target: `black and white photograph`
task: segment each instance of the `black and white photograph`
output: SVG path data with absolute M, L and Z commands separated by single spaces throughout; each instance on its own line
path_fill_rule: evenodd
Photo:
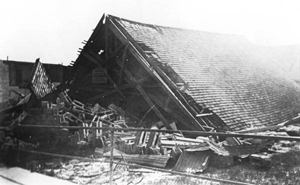
M 0 155 L 0 185 L 216 185 L 300 185 L 300 2 L 294 0 L 87 0 L 0 0 Z

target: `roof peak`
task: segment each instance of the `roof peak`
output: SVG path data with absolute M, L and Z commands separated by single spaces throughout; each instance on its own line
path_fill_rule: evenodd
M 243 35 L 239 34 L 223 33 L 217 32 L 205 31 L 201 30 L 191 29 L 176 27 L 166 26 L 154 24 L 138 22 L 139 21 L 135 21 L 120 17 L 108 14 L 105 14 L 106 17 L 123 21 L 126 21 L 133 24 L 138 24 L 144 26 L 152 27 L 156 28 L 156 27 L 160 28 L 173 29 L 181 30 L 190 31 L 200 32 L 206 34 L 212 34 L 217 35 L 215 34 L 222 35 L 233 36 L 237 37 L 241 37 L 248 41 L 249 42 L 247 38 Z

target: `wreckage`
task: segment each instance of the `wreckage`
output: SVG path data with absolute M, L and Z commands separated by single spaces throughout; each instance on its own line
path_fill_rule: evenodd
M 59 144 L 68 145 L 90 144 L 96 147 L 95 152 L 108 157 L 112 155 L 100 149 L 111 146 L 114 159 L 126 159 L 127 162 L 162 168 L 168 167 L 178 172 L 203 172 L 207 167 L 210 160 L 215 160 L 213 156 L 230 156 L 245 157 L 255 154 L 255 159 L 259 158 L 258 152 L 270 144 L 269 140 L 296 140 L 300 138 L 290 137 L 284 132 L 274 132 L 290 124 L 298 123 L 300 108 L 300 88 L 274 65 L 270 63 L 272 59 L 267 57 L 244 38 L 240 36 L 202 32 L 145 24 L 123 19 L 109 15 L 103 15 L 88 41 L 85 41 L 77 59 L 70 66 L 70 71 L 61 84 L 54 88 L 41 63 L 37 59 L 29 84 L 31 95 L 11 109 L 2 111 L 4 122 L 3 126 L 6 130 L 18 129 L 21 134 L 26 135 L 24 130 L 39 127 L 56 129 L 43 130 L 43 133 L 55 133 L 43 143 L 53 147 Z M 40 141 L 43 136 L 30 132 L 31 140 Z M 12 112 L 20 113 L 11 117 Z

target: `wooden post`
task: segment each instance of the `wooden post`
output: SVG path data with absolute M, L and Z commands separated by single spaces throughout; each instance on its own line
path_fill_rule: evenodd
M 110 159 L 110 185 L 114 184 L 113 183 L 113 158 L 114 142 L 114 125 L 112 125 L 111 128 L 111 133 L 110 144 L 111 148 Z
M 17 161 L 19 164 L 20 161 L 20 157 L 19 159 L 20 155 L 20 150 L 19 141 L 19 137 L 20 135 L 18 131 L 17 136 Z
M 123 54 L 121 60 L 121 66 L 119 78 L 118 83 L 119 86 L 122 80 L 123 72 L 123 71 L 125 64 L 127 52 L 128 46 L 128 44 L 127 44 L 124 49 Z

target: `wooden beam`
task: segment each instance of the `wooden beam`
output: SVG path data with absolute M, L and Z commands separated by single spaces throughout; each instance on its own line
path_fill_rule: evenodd
M 154 88 L 160 88 L 162 86 L 156 85 L 149 85 L 145 84 L 144 86 L 143 84 L 143 88 L 151 88 L 149 89 Z
M 172 109 L 168 108 L 165 104 L 156 97 L 153 95 L 149 95 L 152 100 L 159 106 L 167 112 L 173 117 L 180 122 L 189 128 L 193 130 L 195 129 L 195 127 L 187 122 L 187 119 L 186 119 L 182 117 L 177 113 L 175 113 Z
M 86 52 L 90 55 L 99 62 L 101 62 L 99 63 L 103 66 L 105 63 L 105 59 L 101 58 L 101 56 L 95 52 L 91 50 L 90 50 Z
M 129 163 L 142 164 L 140 165 L 152 166 L 161 168 L 165 168 L 170 157 L 171 156 L 165 155 L 148 155 L 132 154 L 130 155 L 120 151 L 116 152 L 113 153 L 115 153 L 113 157 L 116 159 L 124 160 L 128 162 Z M 106 153 L 102 156 L 106 157 L 109 156 L 110 153 Z M 124 145 L 126 145 L 125 143 Z M 114 150 L 116 150 L 115 148 Z
M 200 113 L 202 114 L 197 114 L 196 117 L 201 117 L 210 116 L 214 114 L 212 113 Z
M 108 19 L 107 19 L 106 23 L 110 31 L 116 35 L 119 39 L 120 40 L 125 43 L 129 42 L 129 51 L 149 73 L 151 75 L 157 80 L 160 85 L 168 94 L 180 109 L 191 118 L 192 122 L 196 125 L 198 129 L 205 130 L 202 126 L 198 121 L 181 101 L 174 93 L 170 88 L 169 85 L 174 87 L 175 86 L 176 88 L 176 85 L 172 85 L 172 81 L 165 74 L 161 72 L 160 68 L 157 70 L 150 69 L 152 68 L 157 69 L 158 67 L 154 64 L 150 64 L 148 60 L 144 59 L 147 57 L 142 56 L 143 51 L 139 52 L 138 50 L 133 44 L 131 40 L 133 40 L 131 37 L 131 39 L 123 34 L 119 29 L 113 22 Z M 162 79 L 162 77 L 158 74 L 158 70 L 166 79 L 167 77 L 166 81 Z
M 99 95 L 93 97 L 88 100 L 93 101 L 100 99 L 104 97 L 115 93 L 118 92 L 115 88 L 114 90 L 107 91 Z M 134 87 L 137 85 L 134 83 L 129 83 L 131 84 L 126 84 L 118 88 L 121 90 L 124 90 L 128 88 Z M 144 79 L 140 79 L 142 80 L 138 80 L 138 83 L 140 83 L 146 80 Z
M 88 53 L 84 51 L 82 51 L 83 56 L 84 56 L 92 62 L 96 64 L 98 66 L 102 68 L 103 68 L 101 64 L 99 63 L 102 61 L 99 61 L 93 57 Z M 114 88 L 118 91 L 122 98 L 124 98 L 126 101 L 127 99 L 124 95 L 120 90 L 117 85 L 114 81 L 110 76 L 107 72 L 107 74 L 108 80 L 113 84 Z
M 88 72 L 89 74 L 89 70 L 90 72 L 92 68 L 88 66 L 86 66 L 81 68 L 80 67 L 80 71 L 79 69 L 78 72 L 76 76 L 76 80 L 80 81 L 78 82 L 81 83 L 85 83 L 86 81 L 89 77 Z M 81 75 L 80 76 L 79 78 L 79 73 L 80 74 L 83 74 Z
M 127 44 L 124 49 L 123 54 L 121 60 L 121 67 L 119 77 L 118 84 L 119 86 L 122 80 L 123 72 L 125 64 L 128 47 L 128 44 Z
M 170 99 L 169 95 L 164 106 L 167 107 L 168 107 L 171 100 L 171 97 Z
M 110 54 L 106 60 L 106 62 L 108 62 L 113 58 L 116 56 L 117 56 L 118 52 L 122 50 L 127 44 L 121 44 L 118 46 L 119 47 L 115 49 L 112 54 Z
M 168 129 L 171 129 L 168 122 L 161 113 L 155 105 L 151 100 L 149 96 L 147 94 L 143 89 L 139 83 L 127 69 L 125 66 L 123 69 L 124 72 L 132 82 L 134 82 L 136 85 L 137 90 L 138 90 L 151 108 L 152 106 L 155 113 L 163 122 Z M 121 63 L 120 59 L 116 58 L 116 62 L 121 68 L 122 63 Z
M 88 83 L 88 80 L 91 79 L 92 75 L 91 73 L 87 73 L 85 77 L 82 79 L 80 79 L 79 84 L 84 84 Z
M 98 33 L 100 33 L 102 31 L 103 27 L 106 27 L 103 23 L 105 16 L 105 15 L 104 13 L 97 25 L 93 31 L 93 32 L 86 44 L 86 46 L 90 46 L 93 40 L 94 40 Z
M 95 58 L 95 57 L 89 54 L 90 53 L 86 51 L 84 50 L 83 49 L 82 54 L 82 55 L 87 59 L 95 64 L 99 67 L 103 68 L 103 66 L 101 65 L 103 61 L 100 60 Z
M 109 49 L 109 35 L 108 30 L 109 32 L 108 26 L 109 25 L 105 24 L 105 51 L 104 49 L 105 57 L 106 61 L 107 60 L 109 55 L 108 51 L 109 53 L 108 47 Z M 107 22 L 107 19 L 106 20 Z

